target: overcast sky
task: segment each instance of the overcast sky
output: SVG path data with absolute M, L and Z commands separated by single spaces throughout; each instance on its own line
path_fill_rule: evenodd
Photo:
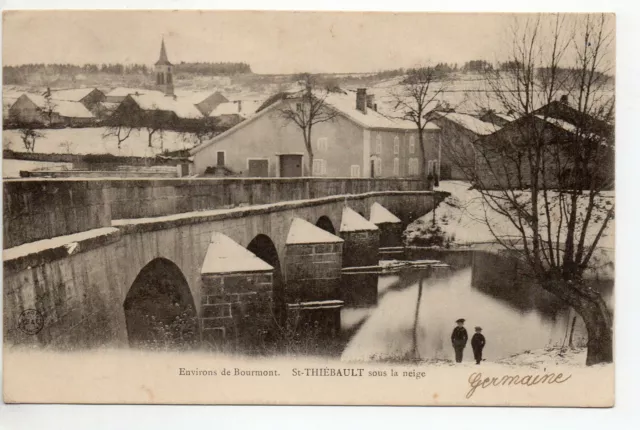
M 29 63 L 137 63 L 152 64 L 157 60 L 161 39 L 164 35 L 170 61 L 248 62 L 255 73 L 336 72 L 367 72 L 437 62 L 463 63 L 471 59 L 498 60 L 506 39 L 506 29 L 513 17 L 507 14 L 343 13 L 182 11 L 178 12 L 155 11 L 149 12 L 94 11 L 84 12 L 44 11 L 40 12 L 11 12 L 3 14 L 3 64 L 10 65 Z

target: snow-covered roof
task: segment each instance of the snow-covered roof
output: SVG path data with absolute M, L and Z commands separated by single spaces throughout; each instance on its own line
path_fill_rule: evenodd
M 213 117 L 236 114 L 246 118 L 254 114 L 263 102 L 256 100 L 235 100 L 233 101 L 225 102 L 221 103 L 213 109 L 209 116 Z
M 370 221 L 376 225 L 384 223 L 401 223 L 401 220 L 386 208 L 377 202 L 375 202 L 371 207 L 370 217 Z
M 540 115 L 536 115 L 536 118 L 543 120 L 545 120 L 549 123 L 565 130 L 571 133 L 575 132 L 577 128 L 572 124 L 566 121 L 560 119 L 548 117 L 545 118 L 544 116 Z
M 117 87 L 106 94 L 107 97 L 124 97 L 128 95 L 132 95 L 139 94 L 139 95 L 146 94 L 160 94 L 165 95 L 161 91 L 137 88 Z
M 200 103 L 216 93 L 218 91 L 205 91 L 183 90 L 175 90 L 174 92 L 177 97 L 182 100 L 190 102 L 195 105 Z
M 78 102 L 58 100 L 51 100 L 51 106 L 53 111 L 63 117 L 72 118 L 93 118 L 94 116 L 82 103 Z M 25 94 L 35 105 L 42 109 L 47 109 L 48 107 L 45 97 L 41 95 L 31 94 Z
M 344 241 L 340 238 L 300 218 L 294 218 L 290 227 L 286 241 L 286 244 L 306 244 L 329 243 L 339 243 Z
M 415 123 L 411 121 L 393 118 L 368 107 L 366 114 L 356 108 L 356 94 L 352 92 L 347 92 L 347 94 L 339 93 L 329 93 L 324 101 L 350 119 L 367 128 L 378 129 L 392 129 L 413 130 L 417 129 Z M 425 129 L 428 130 L 438 130 L 439 128 L 436 124 L 429 122 Z
M 342 213 L 342 217 L 340 229 L 340 232 L 367 231 L 378 230 L 378 227 L 372 222 L 368 220 L 359 214 L 349 207 L 345 207 Z
M 273 270 L 272 266 L 262 260 L 242 246 L 223 234 L 215 231 L 212 235 L 201 270 L 201 275 L 211 275 L 224 273 L 251 272 L 261 272 Z
M 177 97 L 175 99 L 171 96 L 167 96 L 162 93 L 151 93 L 153 94 L 131 95 L 130 96 L 142 110 L 153 110 L 170 111 L 175 113 L 180 118 L 190 119 L 201 118 L 202 114 L 191 101 L 181 99 Z
M 96 89 L 94 88 L 79 88 L 77 89 L 56 90 L 51 92 L 51 97 L 56 100 L 73 101 L 80 101 Z
M 225 102 L 221 103 L 213 109 L 209 116 L 214 117 L 224 115 L 240 114 L 238 103 L 234 101 L 235 102 Z
M 490 135 L 501 128 L 489 123 L 485 122 L 471 115 L 462 113 L 452 112 L 447 113 L 441 113 L 439 117 L 445 118 L 479 135 Z

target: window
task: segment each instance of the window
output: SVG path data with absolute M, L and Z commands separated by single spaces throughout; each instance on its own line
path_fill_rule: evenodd
M 394 154 L 397 155 L 399 154 L 400 150 L 400 140 L 398 136 L 397 135 L 394 139 Z
M 376 138 L 376 152 L 377 154 L 381 154 L 382 150 L 382 135 L 380 134 L 378 134 Z
M 416 158 L 410 158 L 408 163 L 408 167 L 409 175 L 417 175 L 419 174 L 419 170 L 418 159 Z
M 300 112 L 301 110 L 302 112 L 302 104 L 300 103 L 296 103 L 296 111 Z
M 415 152 L 415 138 L 414 136 L 410 136 L 409 143 L 409 152 L 410 154 L 414 154 Z
M 351 177 L 354 178 L 359 178 L 360 176 L 360 165 L 352 165 L 351 168 Z
M 399 176 L 399 167 L 400 165 L 399 158 L 395 157 L 393 161 L 393 173 L 395 176 Z
M 317 139 L 317 150 L 320 151 L 327 151 L 328 145 L 328 140 L 326 137 L 322 137 Z
M 313 164 L 313 175 L 315 176 L 319 176 L 326 175 L 326 160 L 320 159 L 314 159 Z

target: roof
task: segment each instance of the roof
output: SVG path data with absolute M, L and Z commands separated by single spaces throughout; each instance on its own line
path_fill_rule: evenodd
M 261 272 L 273 270 L 273 267 L 259 258 L 257 256 L 228 237 L 218 232 L 214 232 L 207 250 L 201 270 L 201 275 L 212 275 L 224 273 L 251 272 Z
M 290 227 L 286 242 L 287 245 L 294 244 L 305 244 L 328 243 L 339 243 L 344 241 L 340 238 L 300 218 L 294 218 Z
M 204 91 L 182 90 L 175 90 L 174 92 L 176 96 L 184 100 L 188 100 L 195 105 L 196 105 L 206 100 L 210 97 L 216 94 L 220 94 L 223 98 L 224 96 L 218 91 Z
M 151 94 L 135 95 L 129 95 L 142 110 L 157 110 L 174 112 L 179 118 L 190 119 L 202 118 L 201 112 L 189 100 L 185 100 L 178 98 L 174 98 L 171 96 L 166 96 L 161 93 L 149 93 Z
M 225 102 L 221 103 L 213 109 L 209 116 L 214 117 L 223 115 L 240 114 L 238 103 L 235 101 L 231 102 Z
M 63 117 L 72 118 L 92 118 L 95 116 L 80 102 L 57 100 L 52 100 L 53 111 Z M 47 109 L 47 103 L 44 96 L 33 94 L 23 94 L 27 97 L 37 106 L 42 109 Z
M 570 133 L 572 133 L 576 132 L 576 126 L 566 121 L 560 119 L 548 117 L 545 118 L 544 116 L 540 115 L 534 115 L 539 119 L 544 120 L 549 123 L 556 126 L 557 127 L 561 128 Z
M 340 228 L 340 232 L 368 231 L 378 230 L 378 227 L 373 223 L 368 220 L 352 209 L 348 207 L 344 207 L 342 214 L 342 219 Z
M 51 92 L 51 98 L 57 100 L 72 101 L 80 101 L 83 99 L 96 89 L 94 88 L 80 88 L 76 89 L 56 90 Z
M 466 114 L 454 112 L 448 113 L 439 113 L 440 117 L 451 121 L 472 132 L 478 135 L 490 135 L 501 128 L 490 123 L 482 121 L 474 116 Z
M 162 39 L 161 46 L 161 48 L 159 58 L 155 65 L 168 65 L 170 66 L 171 64 L 168 59 L 165 46 L 164 39 Z
M 375 224 L 390 223 L 401 223 L 401 220 L 386 208 L 377 202 L 375 202 L 371 207 L 370 217 L 370 221 Z
M 117 87 L 112 90 L 105 95 L 108 97 L 124 97 L 128 95 L 143 94 L 152 94 L 156 93 L 165 95 L 162 91 L 146 89 L 137 88 Z

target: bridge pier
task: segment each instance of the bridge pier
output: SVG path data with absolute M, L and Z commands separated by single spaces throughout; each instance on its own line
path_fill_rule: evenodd
M 380 232 L 377 226 L 369 221 L 349 207 L 344 207 L 342 214 L 342 220 L 340 228 L 340 236 L 344 241 L 344 249 L 342 267 L 356 267 L 377 266 L 379 262 Z
M 395 215 L 379 203 L 376 202 L 371 206 L 370 217 L 369 221 L 377 226 L 380 231 L 380 248 L 396 247 L 400 247 L 404 244 L 402 238 L 403 230 L 402 221 Z
M 261 330 L 269 327 L 261 327 L 271 320 L 272 305 L 273 275 L 274 268 L 240 245 L 221 233 L 214 232 L 211 238 L 201 270 L 202 287 L 200 321 L 203 345 L 213 348 L 226 348 L 237 349 L 253 345 Z

